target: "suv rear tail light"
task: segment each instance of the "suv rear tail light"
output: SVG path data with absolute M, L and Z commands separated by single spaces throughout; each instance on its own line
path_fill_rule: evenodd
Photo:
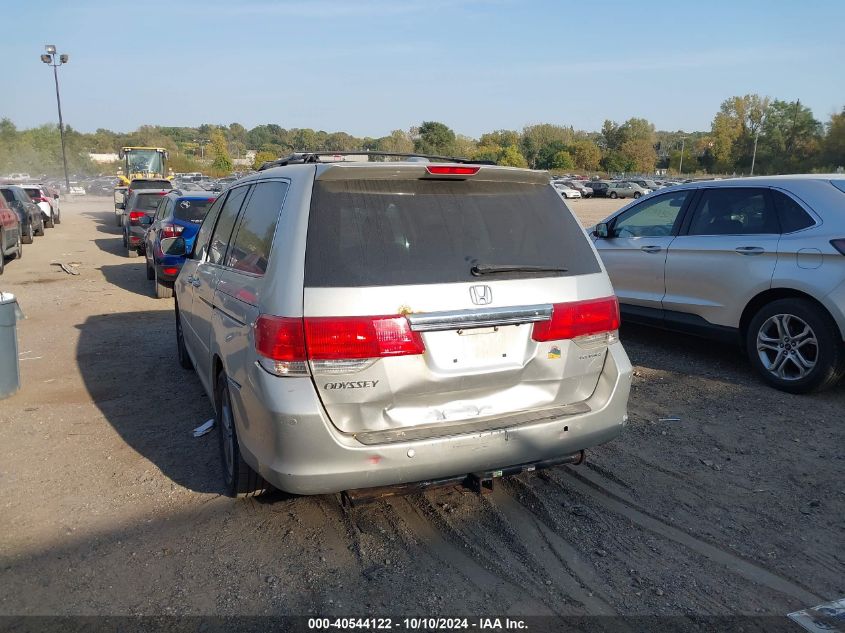
M 261 315 L 255 324 L 255 347 L 260 356 L 260 365 L 275 375 L 307 375 L 307 361 L 325 361 L 345 363 L 349 361 L 364 360 L 395 356 L 423 354 L 425 348 L 419 333 L 413 332 L 406 317 L 399 315 L 364 317 L 315 317 L 302 319 Z
M 588 345 L 600 343 L 606 344 L 614 341 L 620 324 L 620 317 L 618 301 L 615 296 L 598 299 L 567 303 L 558 303 L 553 305 L 552 318 L 548 321 L 534 323 L 532 337 L 537 342 L 572 339 Z
M 830 241 L 831 245 L 841 254 L 845 255 L 845 238 L 841 239 L 835 239 Z
M 130 224 L 139 224 L 141 218 L 147 214 L 142 211 L 130 211 L 129 216 Z
M 170 224 L 164 224 L 161 228 L 161 238 L 171 238 L 178 237 L 184 231 L 184 227 L 180 225 Z
M 427 166 L 426 169 L 429 174 L 436 175 L 476 175 L 481 168 L 477 166 L 438 166 Z

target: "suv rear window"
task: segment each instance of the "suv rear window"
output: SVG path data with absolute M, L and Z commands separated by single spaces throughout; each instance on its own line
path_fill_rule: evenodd
M 162 198 L 161 194 L 154 194 L 138 194 L 132 206 L 132 210 L 147 211 L 155 211 Z
M 422 180 L 317 180 L 314 186 L 307 239 L 305 284 L 310 287 L 351 287 L 491 281 L 546 276 L 569 276 L 600 272 L 600 267 L 581 227 L 563 205 L 552 187 L 508 182 Z M 567 272 L 502 273 L 476 278 L 470 271 L 474 265 L 505 265 L 565 268 Z
M 200 224 L 205 217 L 214 199 L 186 199 L 178 200 L 175 205 L 174 214 L 175 219 Z

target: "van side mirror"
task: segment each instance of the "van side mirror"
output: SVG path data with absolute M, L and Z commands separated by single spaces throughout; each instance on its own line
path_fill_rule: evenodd
M 187 252 L 186 243 L 184 237 L 175 237 L 171 238 L 163 238 L 160 243 L 161 250 L 165 255 L 178 256 L 186 256 Z
M 609 228 L 607 223 L 602 222 L 597 224 L 593 232 L 594 235 L 599 238 L 608 238 L 610 233 Z

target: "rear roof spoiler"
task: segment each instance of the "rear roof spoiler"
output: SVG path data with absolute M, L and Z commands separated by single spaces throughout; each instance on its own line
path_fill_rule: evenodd
M 486 165 L 495 165 L 495 162 L 487 160 L 475 160 L 458 157 L 450 157 L 417 153 L 386 152 L 378 151 L 322 151 L 320 152 L 297 152 L 285 157 L 263 163 L 256 171 L 263 171 L 271 168 L 296 164 L 317 163 L 329 163 L 333 161 L 322 161 L 319 157 L 352 156 L 381 157 L 394 157 L 408 159 L 424 159 L 428 161 L 447 162 L 463 164 Z

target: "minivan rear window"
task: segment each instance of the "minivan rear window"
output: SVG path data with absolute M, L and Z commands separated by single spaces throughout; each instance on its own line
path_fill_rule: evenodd
M 552 186 L 508 182 L 440 180 L 317 180 L 314 186 L 307 239 L 305 284 L 309 287 L 353 287 L 488 281 L 548 276 L 569 276 L 600 272 L 600 267 L 582 228 L 562 203 Z M 563 269 L 567 272 L 507 272 L 475 277 L 470 270 L 476 266 L 523 266 Z

